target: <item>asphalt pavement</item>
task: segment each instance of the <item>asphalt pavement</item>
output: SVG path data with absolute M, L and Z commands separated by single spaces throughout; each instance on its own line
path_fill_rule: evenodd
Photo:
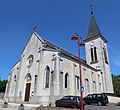
M 86 105 L 84 110 L 120 110 L 120 106 L 118 106 L 115 104 L 108 104 L 107 106 L 103 106 L 93 105 Z M 18 106 L 12 106 L 12 104 L 9 105 L 8 108 L 2 108 L 2 104 L 0 104 L 0 110 L 18 110 Z M 64 108 L 56 107 L 58 108 L 54 107 L 52 109 L 52 107 L 47 110 L 78 110 L 80 109 L 65 108 Z M 35 106 L 34 108 L 32 107 L 31 109 L 30 104 L 28 107 L 26 104 L 25 109 L 26 110 L 35 110 Z M 41 109 L 37 109 L 40 110 L 46 110 L 45 108 Z
M 109 104 L 105 106 L 91 105 L 86 105 L 85 110 L 120 110 L 120 106 L 117 106 L 117 104 Z

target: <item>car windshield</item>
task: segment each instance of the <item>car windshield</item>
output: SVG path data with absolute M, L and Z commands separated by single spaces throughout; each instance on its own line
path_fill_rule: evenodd
M 102 96 L 103 95 L 99 94 L 98 93 L 97 98 L 101 98 Z
M 73 96 L 66 96 L 61 99 L 63 100 L 75 100 L 75 97 Z
M 69 96 L 70 100 L 75 100 L 75 97 L 71 96 L 70 97 Z
M 65 100 L 69 99 L 69 96 L 66 96 L 61 99 Z
M 88 95 L 87 98 L 92 98 L 92 95 Z

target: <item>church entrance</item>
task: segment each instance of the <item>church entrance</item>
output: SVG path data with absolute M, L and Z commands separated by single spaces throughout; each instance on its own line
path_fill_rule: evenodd
M 25 99 L 25 101 L 29 101 L 30 93 L 30 91 L 31 83 L 27 83 L 26 86 Z
M 31 77 L 30 73 L 28 73 L 25 78 L 26 80 L 25 79 L 26 84 L 25 95 L 24 101 L 29 101 L 30 97 L 30 93 L 31 85 Z

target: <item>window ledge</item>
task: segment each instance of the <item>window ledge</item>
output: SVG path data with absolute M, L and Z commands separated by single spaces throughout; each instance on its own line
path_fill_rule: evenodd
M 90 64 L 93 64 L 98 63 L 98 60 L 90 62 Z

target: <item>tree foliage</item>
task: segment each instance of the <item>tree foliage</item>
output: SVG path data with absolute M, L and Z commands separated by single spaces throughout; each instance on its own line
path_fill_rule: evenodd
M 120 94 L 120 75 L 112 75 L 113 84 L 114 90 L 114 92 Z
M 7 80 L 0 80 L 0 92 L 5 92 L 6 84 L 7 84 Z

